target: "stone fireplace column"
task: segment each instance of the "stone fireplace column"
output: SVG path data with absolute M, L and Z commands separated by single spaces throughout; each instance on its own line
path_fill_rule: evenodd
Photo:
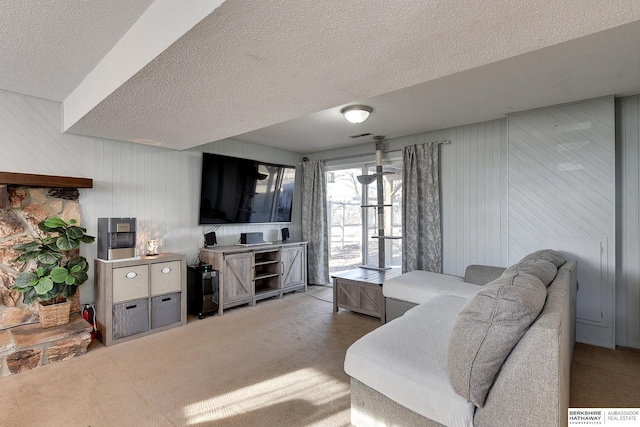
M 36 303 L 26 305 L 22 303 L 22 295 L 18 292 L 11 290 L 17 275 L 30 266 L 24 263 L 17 263 L 13 261 L 19 254 L 13 249 L 14 245 L 28 241 L 35 237 L 43 237 L 37 223 L 51 216 L 58 216 L 67 221 L 73 218 L 81 225 L 79 202 L 79 193 L 77 189 L 40 188 L 19 186 L 8 186 L 8 203 L 2 203 L 0 210 L 0 330 L 14 327 L 20 325 L 38 322 L 38 307 Z M 77 294 L 72 300 L 72 313 L 80 311 L 79 299 Z

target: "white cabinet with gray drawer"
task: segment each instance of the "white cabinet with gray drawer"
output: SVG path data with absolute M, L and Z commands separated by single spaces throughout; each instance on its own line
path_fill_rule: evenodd
M 96 324 L 100 341 L 107 346 L 155 332 L 186 324 L 186 256 L 179 254 L 161 254 L 156 256 L 145 256 L 134 259 L 108 261 L 97 259 L 95 265 Z

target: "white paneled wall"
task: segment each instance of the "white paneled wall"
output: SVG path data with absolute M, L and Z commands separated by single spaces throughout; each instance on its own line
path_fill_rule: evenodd
M 150 237 L 158 238 L 161 252 L 177 252 L 186 254 L 188 263 L 194 263 L 204 242 L 203 234 L 212 228 L 198 226 L 199 194 L 202 151 L 296 166 L 299 180 L 301 154 L 230 139 L 202 146 L 197 149 L 182 152 L 138 144 L 61 133 L 61 103 L 0 91 L 0 171 L 93 178 L 93 188 L 79 190 L 83 224 L 90 234 L 96 235 L 98 217 L 136 217 L 138 228 L 138 252 L 143 254 L 145 241 Z M 244 226 L 224 225 L 216 231 L 219 245 L 232 244 L 238 241 L 241 232 L 263 232 L 267 240 L 278 240 L 281 227 L 289 226 L 292 239 L 301 239 L 301 224 L 300 184 L 294 195 L 294 206 L 291 224 L 248 225 Z M 91 284 L 81 287 L 81 302 L 92 302 L 94 293 Z M 84 254 L 92 264 L 98 248 L 94 243 Z M 89 283 L 93 283 L 93 269 L 91 269 Z
M 197 217 L 199 193 L 199 153 L 191 152 L 178 152 L 130 143 L 107 140 L 93 139 L 87 146 L 86 164 L 93 172 L 90 176 L 94 181 L 94 189 L 83 190 L 81 202 L 84 212 L 85 222 L 89 230 L 97 230 L 97 217 L 137 217 L 137 231 L 138 253 L 144 253 L 144 243 L 150 238 L 159 239 L 160 252 L 178 252 L 187 254 L 191 261 L 195 260 L 194 250 L 203 244 L 197 232 Z
M 509 178 L 510 261 L 515 262 L 540 246 L 540 236 L 547 235 L 613 237 L 614 205 L 614 114 L 613 97 L 597 100 L 513 114 L 509 116 Z
M 440 144 L 441 174 L 441 188 L 443 252 L 443 273 L 463 276 L 466 267 L 471 264 L 483 264 L 501 266 L 507 266 L 507 251 L 506 204 L 507 184 L 505 171 L 507 163 L 506 120 L 491 121 L 389 140 L 389 150 L 398 149 L 405 146 L 433 141 L 450 140 L 449 144 Z
M 443 273 L 463 276 L 466 266 L 470 264 L 482 264 L 506 266 L 508 261 L 507 240 L 506 207 L 507 182 L 506 178 L 507 158 L 506 119 L 487 122 L 392 139 L 384 142 L 385 156 L 401 157 L 399 150 L 406 146 L 433 141 L 450 140 L 450 144 L 440 144 L 441 169 L 443 244 Z M 310 154 L 309 158 L 324 159 L 360 155 L 359 160 L 372 160 L 376 145 L 371 142 L 352 147 Z M 350 160 L 327 162 L 332 165 L 346 163 Z
M 567 236 L 573 238 L 606 239 L 606 280 L 616 277 L 616 338 L 619 345 L 640 347 L 640 149 L 640 97 L 617 100 L 617 166 L 613 165 L 612 97 L 511 115 L 504 119 L 387 140 L 384 149 L 394 151 L 386 156 L 398 157 L 402 147 L 412 144 L 448 139 L 452 144 L 441 146 L 441 170 L 444 273 L 463 276 L 466 265 L 474 263 L 505 266 L 544 243 L 538 235 Z M 80 190 L 84 224 L 94 234 L 98 217 L 133 216 L 138 217 L 140 250 L 147 236 L 159 238 L 162 251 L 185 252 L 190 263 L 195 261 L 208 227 L 197 227 L 201 151 L 299 166 L 301 155 L 231 139 L 205 145 L 194 150 L 178 152 L 154 147 L 60 133 L 60 103 L 0 91 L 0 171 L 87 177 L 94 179 L 94 188 Z M 241 232 L 262 231 L 267 239 L 276 239 L 282 224 L 269 225 L 223 226 L 217 232 L 219 244 L 234 244 Z M 310 154 L 309 158 L 326 159 L 354 155 L 359 160 L 374 160 L 375 143 L 367 142 L 356 146 Z M 293 238 L 300 238 L 300 196 L 296 192 L 291 230 Z M 547 199 L 571 192 L 571 209 Z M 93 301 L 93 287 L 84 285 L 81 295 L 84 303 Z M 614 218 L 617 222 L 617 242 L 614 233 Z M 95 246 L 87 256 L 94 259 Z M 328 163 L 347 164 L 349 160 Z
M 582 342 L 609 347 L 615 346 L 614 297 L 615 271 L 615 112 L 613 97 L 607 97 L 508 115 L 509 187 L 508 207 L 509 211 L 509 264 L 515 263 L 528 253 L 548 247 L 564 251 L 568 256 L 578 259 L 578 280 L 581 284 L 577 302 L 577 339 Z
M 617 234 L 618 240 L 617 253 L 618 257 L 616 281 L 616 340 L 619 345 L 640 348 L 640 186 L 640 96 L 635 96 L 616 100 L 617 130 L 617 147 L 618 155 L 617 162 L 618 196 Z
M 53 175 L 85 177 L 85 165 L 84 161 L 86 138 L 73 135 L 64 135 L 60 133 L 61 121 L 61 103 L 48 101 L 4 91 L 0 91 L 0 170 L 8 172 L 16 172 Z

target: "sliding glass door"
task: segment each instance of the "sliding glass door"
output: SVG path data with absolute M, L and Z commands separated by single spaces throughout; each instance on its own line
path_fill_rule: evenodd
M 328 220 L 330 228 L 329 238 L 330 242 L 329 267 L 330 273 L 356 268 L 362 264 L 363 255 L 362 198 L 362 185 L 358 183 L 356 176 L 363 174 L 362 168 L 355 168 L 337 169 L 326 172 L 327 178 L 327 198 Z
M 327 198 L 328 220 L 330 228 L 330 242 L 329 267 L 330 273 L 352 269 L 363 265 L 378 266 L 378 240 L 371 237 L 378 234 L 378 219 L 375 208 L 363 208 L 362 206 L 377 204 L 377 188 L 375 182 L 367 187 L 358 182 L 357 176 L 375 173 L 375 164 L 364 163 L 340 168 L 327 168 L 326 176 L 327 182 Z M 393 206 L 385 208 L 384 228 L 386 236 L 400 236 L 402 225 L 402 170 L 401 159 L 384 163 L 383 169 L 386 173 L 383 178 L 384 203 Z M 384 240 L 386 266 L 401 267 L 401 240 Z

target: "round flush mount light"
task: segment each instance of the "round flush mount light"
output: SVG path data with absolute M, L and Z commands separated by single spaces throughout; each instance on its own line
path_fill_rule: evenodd
M 371 107 L 363 105 L 353 105 L 345 107 L 340 111 L 345 117 L 348 121 L 354 124 L 358 124 L 364 122 L 369 116 L 372 111 Z

